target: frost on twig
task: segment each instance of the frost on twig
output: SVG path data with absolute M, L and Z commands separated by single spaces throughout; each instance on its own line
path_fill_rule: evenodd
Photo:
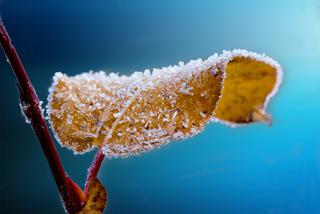
M 20 105 L 21 111 L 25 118 L 26 122 L 31 125 L 38 139 L 49 165 L 59 191 L 65 208 L 68 213 L 74 213 L 82 208 L 84 201 L 84 194 L 80 188 L 67 176 L 55 147 L 54 143 L 50 135 L 49 129 L 43 116 L 43 110 L 41 106 L 42 102 L 40 101 L 25 69 L 15 48 L 12 43 L 9 35 L 0 16 L 0 44 L 11 66 L 13 74 L 15 75 L 20 97 Z
M 136 72 L 130 76 L 119 76 L 112 73 L 108 75 L 104 72 L 93 72 L 85 73 L 72 77 L 59 73 L 55 74 L 48 100 L 48 113 L 51 125 L 60 143 L 78 153 L 82 153 L 99 146 L 108 157 L 126 156 L 150 150 L 172 141 L 189 137 L 200 132 L 208 121 L 222 121 L 231 125 L 249 123 L 260 120 L 268 122 L 269 118 L 265 113 L 267 102 L 275 93 L 280 83 L 282 71 L 278 63 L 268 57 L 243 50 L 235 50 L 231 52 L 224 52 L 220 57 L 216 54 L 203 61 L 201 59 L 193 60 L 186 64 L 180 62 L 178 66 L 171 66 L 144 72 Z

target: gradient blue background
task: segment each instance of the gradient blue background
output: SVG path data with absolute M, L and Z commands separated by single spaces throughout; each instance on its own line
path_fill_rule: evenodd
M 207 57 L 216 52 L 221 53 L 223 49 L 245 48 L 252 51 L 263 52 L 278 60 L 284 69 L 284 80 L 279 92 L 267 110 L 273 117 L 273 127 L 259 124 L 233 129 L 220 124 L 209 124 L 201 134 L 183 142 L 173 143 L 158 150 L 125 159 L 106 160 L 99 176 L 110 193 L 106 213 L 116 214 L 121 213 L 161 213 L 274 214 L 320 214 L 320 17 L 320 0 L 288 0 L 198 1 L 124 1 L 86 1 L 0 0 L 0 10 L 8 30 L 41 99 L 45 101 L 53 75 L 57 70 L 72 75 L 91 70 L 104 70 L 128 74 L 135 70 L 171 65 L 181 61 Z M 1 200 L 0 213 L 64 213 L 56 187 L 43 155 L 31 129 L 24 121 L 18 106 L 18 95 L 13 76 L 2 52 L 0 52 L 0 96 L 1 184 L 0 188 Z M 87 168 L 92 160 L 94 152 L 78 156 L 57 146 L 69 175 L 80 184 L 84 183 Z

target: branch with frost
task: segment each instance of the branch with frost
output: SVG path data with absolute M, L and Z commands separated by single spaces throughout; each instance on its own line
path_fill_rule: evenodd
M 206 60 L 192 60 L 186 64 L 180 62 L 178 66 L 170 66 L 143 72 L 136 72 L 130 76 L 119 76 L 112 73 L 108 75 L 103 72 L 95 73 L 91 72 L 69 77 L 61 73 L 56 73 L 52 86 L 49 90 L 47 112 L 49 117 L 49 121 L 56 138 L 62 146 L 69 148 L 76 154 L 90 151 L 96 147 L 98 151 L 88 172 L 84 192 L 68 177 L 64 170 L 43 117 L 40 102 L 33 88 L 26 72 L 11 42 L 2 22 L 1 23 L 1 44 L 16 76 L 19 90 L 22 110 L 27 120 L 32 126 L 39 140 L 50 166 L 66 208 L 69 213 L 102 213 L 107 201 L 107 192 L 97 177 L 105 155 L 109 157 L 125 157 L 154 149 L 170 142 L 190 137 L 202 131 L 208 122 L 221 122 L 233 126 L 253 123 L 259 121 L 270 123 L 270 118 L 266 113 L 267 104 L 277 91 L 282 79 L 282 69 L 276 61 L 267 56 L 244 50 L 225 51 L 220 55 L 215 54 Z
M 68 213 L 75 213 L 81 209 L 85 202 L 82 191 L 71 179 L 66 173 L 58 154 L 42 112 L 41 103 L 25 69 L 19 57 L 17 52 L 11 42 L 11 40 L 5 28 L 4 24 L 0 17 L 0 41 L 4 52 L 15 76 L 20 96 L 20 103 L 21 109 L 26 118 L 26 121 L 31 124 L 41 146 L 44 154 L 47 160 L 59 191 L 65 208 Z

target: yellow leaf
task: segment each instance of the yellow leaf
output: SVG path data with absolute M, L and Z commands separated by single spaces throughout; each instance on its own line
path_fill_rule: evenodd
M 249 123 L 259 119 L 266 119 L 264 112 L 266 105 L 266 100 L 273 95 L 278 84 L 281 70 L 278 64 L 270 58 L 250 52 L 236 50 L 232 52 L 226 52 L 220 56 L 216 55 L 210 57 L 206 60 L 193 60 L 186 64 L 180 62 L 178 66 L 171 66 L 160 69 L 154 69 L 151 73 L 148 69 L 143 73 L 137 72 L 130 76 L 107 75 L 103 72 L 95 73 L 86 73 L 71 77 L 58 73 L 54 76 L 54 83 L 50 90 L 48 110 L 51 125 L 60 143 L 78 153 L 88 151 L 94 147 L 102 147 L 104 153 L 109 157 L 125 156 L 153 149 L 171 141 L 189 137 L 201 131 L 207 122 L 217 119 L 232 123 Z
M 101 214 L 106 205 L 107 199 L 107 193 L 105 189 L 102 185 L 100 181 L 97 179 L 91 179 L 89 182 L 87 197 L 87 201 L 85 205 L 82 209 L 82 210 L 77 213 L 78 214 Z

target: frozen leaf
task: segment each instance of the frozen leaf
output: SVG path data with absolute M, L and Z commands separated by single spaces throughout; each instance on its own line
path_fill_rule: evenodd
M 89 182 L 87 197 L 87 200 L 85 206 L 82 208 L 83 209 L 76 214 L 101 214 L 106 205 L 107 199 L 107 193 L 105 189 L 102 185 L 100 181 L 97 179 L 91 179 Z
M 221 56 L 213 55 L 203 62 L 201 59 L 193 60 L 186 64 L 180 62 L 178 66 L 171 66 L 160 69 L 147 70 L 143 73 L 137 72 L 130 76 L 119 76 L 112 73 L 107 75 L 103 72 L 94 73 L 90 72 L 71 77 L 58 73 L 54 76 L 54 83 L 50 90 L 48 110 L 51 125 L 61 144 L 79 153 L 87 151 L 94 147 L 102 147 L 104 153 L 109 157 L 125 156 L 150 150 L 172 141 L 189 137 L 201 131 L 207 122 L 217 119 L 232 123 L 249 123 L 261 118 L 267 118 L 264 114 L 267 100 L 274 94 L 276 86 L 280 83 L 280 74 L 281 70 L 278 64 L 270 58 L 250 52 L 239 50 L 225 52 Z

